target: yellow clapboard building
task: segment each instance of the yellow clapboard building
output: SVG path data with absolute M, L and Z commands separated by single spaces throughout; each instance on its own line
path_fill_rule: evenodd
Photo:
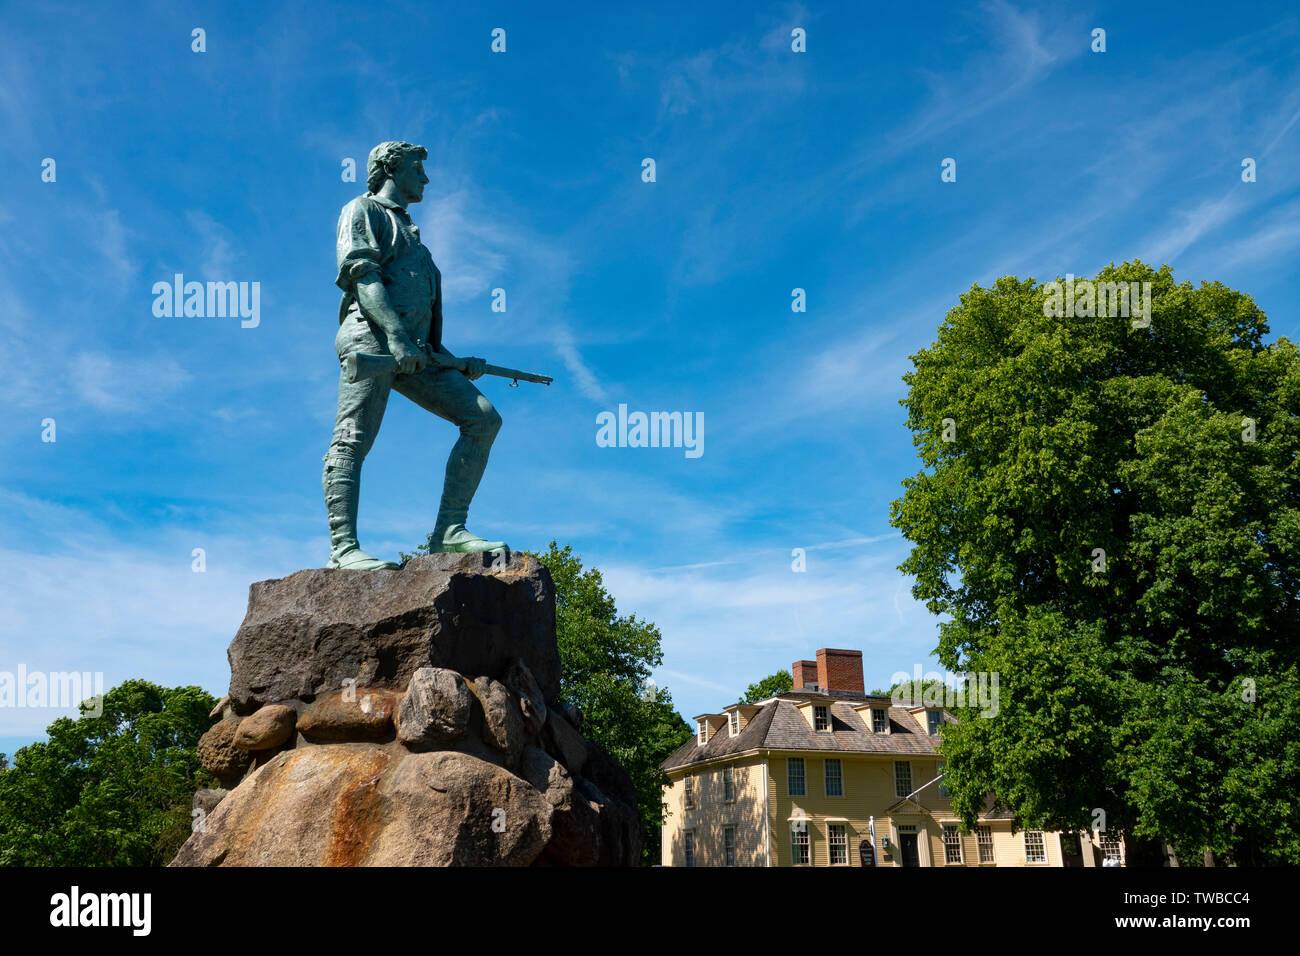
M 767 700 L 731 706 L 696 718 L 697 734 L 661 765 L 671 781 L 664 789 L 665 811 L 661 863 L 666 866 L 892 866 L 1086 866 L 1123 864 L 1123 844 L 1102 834 L 1067 834 L 1029 830 L 1013 832 L 1009 814 L 988 811 L 973 832 L 962 833 L 940 776 L 943 764 L 937 748 L 940 724 L 955 719 L 940 706 L 900 706 L 889 698 L 865 694 L 860 650 L 819 649 L 816 660 L 793 664 L 794 689 Z

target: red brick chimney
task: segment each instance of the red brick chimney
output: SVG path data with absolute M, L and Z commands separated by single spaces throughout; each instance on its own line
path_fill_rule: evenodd
M 816 652 L 816 678 L 821 691 L 841 691 L 865 694 L 862 660 L 862 652 L 857 650 L 822 648 Z
M 818 664 L 814 661 L 803 660 L 794 662 L 791 668 L 793 679 L 793 689 L 798 690 L 818 682 Z

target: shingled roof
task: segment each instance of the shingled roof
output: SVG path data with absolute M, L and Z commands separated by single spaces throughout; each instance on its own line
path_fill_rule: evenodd
M 886 701 L 861 695 L 835 694 L 833 699 L 821 694 L 794 691 L 783 694 L 766 702 L 736 737 L 731 737 L 728 731 L 719 730 L 701 747 L 693 736 L 661 764 L 661 769 L 668 771 L 755 749 L 799 750 L 869 754 L 932 755 L 937 754 L 936 739 L 928 735 L 926 726 L 902 706 L 888 705 L 890 734 L 874 734 L 854 707 L 877 701 L 884 705 Z M 798 705 L 811 700 L 826 701 L 830 707 L 831 733 L 816 733 L 799 712 Z

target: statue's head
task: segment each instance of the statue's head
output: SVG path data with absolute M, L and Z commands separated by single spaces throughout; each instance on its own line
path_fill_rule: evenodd
M 422 162 L 429 155 L 424 147 L 405 142 L 389 141 L 375 146 L 370 152 L 367 167 L 367 187 L 370 193 L 377 193 L 387 180 L 391 180 L 403 202 L 421 202 L 424 187 L 429 181 L 422 168 Z

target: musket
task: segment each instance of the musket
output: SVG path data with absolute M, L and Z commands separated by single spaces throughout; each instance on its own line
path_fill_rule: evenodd
M 345 355 L 341 360 L 344 372 L 349 382 L 355 383 L 396 368 L 397 361 L 392 355 L 356 352 Z M 486 364 L 485 374 L 511 379 L 511 386 L 516 388 L 520 380 L 547 385 L 553 382 L 554 378 L 523 371 Z M 431 364 L 464 372 L 467 367 L 466 360 L 459 358 L 453 358 L 442 353 L 432 351 L 426 343 L 421 350 Z

